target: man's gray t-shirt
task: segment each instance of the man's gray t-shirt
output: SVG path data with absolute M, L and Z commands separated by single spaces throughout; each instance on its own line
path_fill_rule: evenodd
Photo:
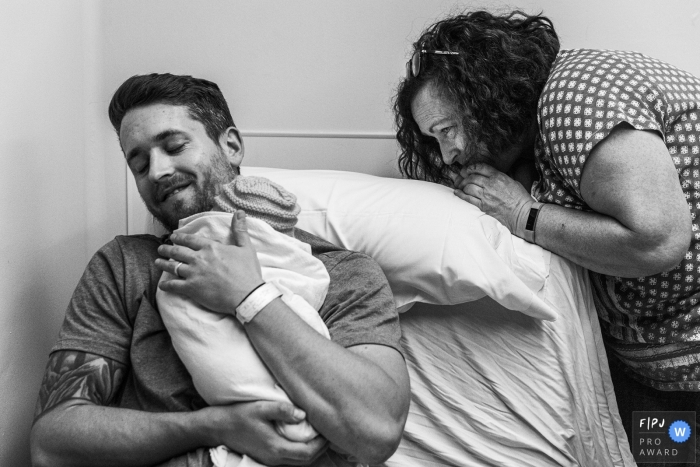
M 190 376 L 175 351 L 157 308 L 155 295 L 161 273 L 153 263 L 159 256 L 156 249 L 168 239 L 148 235 L 118 236 L 98 251 L 92 258 L 71 299 L 58 341 L 51 351 L 75 350 L 99 355 L 125 364 L 128 368 L 124 387 L 114 404 L 118 407 L 157 412 L 196 410 L 206 405 L 193 386 Z M 392 295 L 384 274 L 374 260 L 360 253 L 343 250 L 297 228 L 295 237 L 311 245 L 313 254 L 324 263 L 331 278 L 326 299 L 319 313 L 328 328 L 333 341 L 344 347 L 365 344 L 387 345 L 401 352 L 399 322 Z

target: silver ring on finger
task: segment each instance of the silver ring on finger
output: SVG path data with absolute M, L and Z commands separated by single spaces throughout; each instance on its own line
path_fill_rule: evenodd
M 182 278 L 182 276 L 180 276 L 178 271 L 180 267 L 183 263 L 182 262 L 178 262 L 174 270 L 174 274 L 179 277 Z

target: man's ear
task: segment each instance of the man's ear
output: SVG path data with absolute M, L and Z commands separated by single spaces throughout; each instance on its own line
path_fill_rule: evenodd
M 237 169 L 239 168 L 244 156 L 244 145 L 238 129 L 232 126 L 226 129 L 221 135 L 219 139 L 219 143 L 223 150 L 230 164 Z

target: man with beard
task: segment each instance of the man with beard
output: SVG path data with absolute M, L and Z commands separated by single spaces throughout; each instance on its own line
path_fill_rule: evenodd
M 35 465 L 151 465 L 188 466 L 213 465 L 207 449 L 222 445 L 269 465 L 336 465 L 338 454 L 365 463 L 379 463 L 389 457 L 398 445 L 408 411 L 408 378 L 399 343 L 400 330 L 391 292 L 378 264 L 364 255 L 340 249 L 297 228 L 296 238 L 309 244 L 329 272 L 330 282 L 326 299 L 319 312 L 332 336 L 329 341 L 308 326 L 274 294 L 266 293 L 255 251 L 248 236 L 244 212 L 237 211 L 231 224 L 232 246 L 185 234 L 118 236 L 92 258 L 71 299 L 57 343 L 52 350 L 38 399 L 31 437 L 32 458 Z M 244 147 L 221 92 L 214 83 L 193 77 L 156 74 L 131 77 L 117 90 L 108 112 L 140 194 L 149 211 L 171 232 L 182 218 L 210 210 L 222 186 L 238 176 Z M 161 284 L 163 290 L 182 295 L 217 313 L 237 314 L 258 354 L 295 404 L 265 401 L 243 402 L 225 406 L 207 406 L 194 388 L 189 375 L 174 350 L 158 311 L 155 296 L 162 270 L 179 277 Z M 275 431 L 276 422 L 297 423 L 306 418 L 322 435 L 306 443 L 290 441 Z

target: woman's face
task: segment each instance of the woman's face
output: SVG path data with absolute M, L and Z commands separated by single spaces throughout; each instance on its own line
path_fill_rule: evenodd
M 442 158 L 446 165 L 451 165 L 455 162 L 464 165 L 466 161 L 466 138 L 461 119 L 455 107 L 441 97 L 430 83 L 419 90 L 412 102 L 411 109 L 413 117 L 424 135 L 434 138 L 439 145 Z
M 507 150 L 499 157 L 495 157 L 489 153 L 484 143 L 478 141 L 466 133 L 462 121 L 463 116 L 459 114 L 457 107 L 442 97 L 432 84 L 428 83 L 418 92 L 412 102 L 411 109 L 412 115 L 423 134 L 436 140 L 439 145 L 442 158 L 445 164 L 450 165 L 457 163 L 463 167 L 478 162 L 482 162 L 492 166 L 498 170 L 505 173 L 509 170 L 517 158 Z

